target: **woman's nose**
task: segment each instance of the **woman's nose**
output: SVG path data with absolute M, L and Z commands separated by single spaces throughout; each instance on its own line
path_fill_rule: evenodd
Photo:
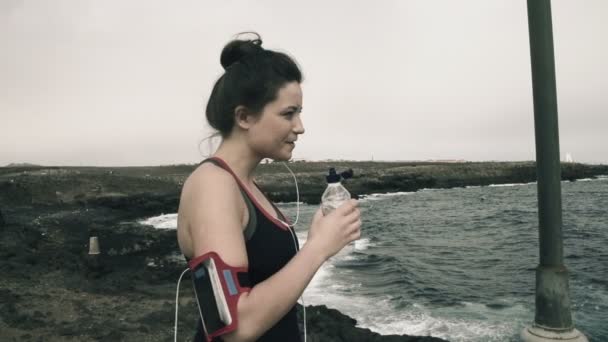
M 305 131 L 300 115 L 299 114 L 296 118 L 295 123 L 293 129 L 294 133 L 299 134 L 303 134 Z

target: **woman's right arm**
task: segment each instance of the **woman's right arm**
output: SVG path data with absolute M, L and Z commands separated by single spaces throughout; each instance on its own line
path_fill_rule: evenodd
M 221 337 L 226 341 L 253 341 L 273 326 L 293 307 L 316 272 L 326 259 L 339 251 L 343 246 L 359 237 L 361 221 L 356 201 L 352 201 L 325 217 L 318 210 L 313 219 L 307 242 L 295 256 L 278 272 L 269 278 L 253 287 L 250 292 L 241 294 L 238 303 L 238 328 L 234 331 Z M 248 261 L 242 227 L 244 207 L 240 191 L 234 180 L 231 176 L 219 169 L 206 168 L 204 177 L 196 176 L 185 185 L 183 195 L 189 204 L 186 215 L 192 242 L 194 257 L 214 250 L 228 264 L 235 267 L 248 267 Z

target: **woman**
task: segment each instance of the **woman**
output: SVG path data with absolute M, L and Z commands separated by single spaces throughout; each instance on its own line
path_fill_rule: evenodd
M 298 251 L 294 230 L 285 223 L 286 219 L 256 185 L 253 178 L 254 170 L 263 158 L 271 158 L 278 161 L 289 161 L 299 135 L 305 133 L 300 115 L 302 108 L 301 72 L 293 60 L 285 54 L 264 49 L 260 37 L 256 39 L 230 41 L 221 52 L 221 63 L 225 72 L 214 85 L 206 110 L 207 121 L 222 136 L 222 142 L 212 158 L 202 163 L 189 177 L 183 186 L 178 215 L 178 241 L 182 252 L 188 260 L 214 251 L 228 266 L 247 268 L 250 285 L 249 291 L 241 293 L 237 305 L 237 327 L 220 337 L 225 341 L 300 341 L 300 336 L 295 307 L 297 300 L 322 264 L 349 243 L 359 238 L 361 222 L 357 201 L 351 200 L 325 217 L 318 209 L 310 226 L 306 244 Z M 200 321 L 195 340 L 202 338 Z

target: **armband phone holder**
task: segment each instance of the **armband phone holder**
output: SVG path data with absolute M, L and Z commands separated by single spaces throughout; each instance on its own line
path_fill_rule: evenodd
M 192 274 L 193 285 L 201 319 L 206 342 L 211 342 L 213 338 L 235 330 L 238 324 L 237 305 L 240 294 L 250 290 L 250 286 L 246 267 L 233 267 L 228 265 L 214 252 L 210 252 L 190 260 L 188 264 Z

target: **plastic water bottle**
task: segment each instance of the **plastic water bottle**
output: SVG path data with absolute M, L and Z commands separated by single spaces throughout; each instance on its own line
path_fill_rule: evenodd
M 326 177 L 328 185 L 321 198 L 321 207 L 323 215 L 326 215 L 343 204 L 343 203 L 351 198 L 351 196 L 347 189 L 341 184 L 340 179 L 342 178 L 346 179 L 352 177 L 353 173 L 351 169 L 340 174 L 336 174 L 335 168 L 330 168 L 329 173 Z

